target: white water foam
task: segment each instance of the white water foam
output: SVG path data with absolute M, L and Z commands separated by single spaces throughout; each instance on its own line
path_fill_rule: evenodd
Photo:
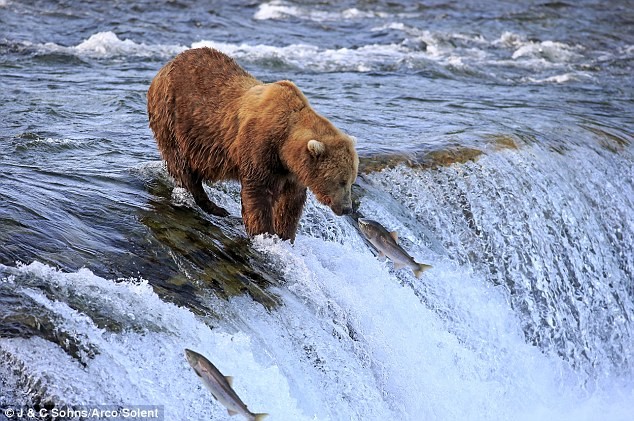
M 102 32 L 93 35 L 76 46 L 66 47 L 51 43 L 30 46 L 45 52 L 53 52 L 70 54 L 93 58 L 111 58 L 123 56 L 150 57 L 171 57 L 189 48 L 212 47 L 238 59 L 247 61 L 278 60 L 292 66 L 310 71 L 355 71 L 364 72 L 383 67 L 397 66 L 407 61 L 407 49 L 398 45 L 369 45 L 356 48 L 324 49 L 308 44 L 294 44 L 282 47 L 266 45 L 234 44 L 204 40 L 192 43 L 191 47 L 175 45 L 149 45 L 128 40 L 121 40 L 114 32 Z
M 160 56 L 171 56 L 183 51 L 187 48 L 186 47 L 175 45 L 148 45 L 144 43 L 138 43 L 128 39 L 121 39 L 114 33 L 110 31 L 96 33 L 92 35 L 87 39 L 75 46 L 66 47 L 53 43 L 38 44 L 33 46 L 37 49 L 46 52 L 62 53 L 93 58 L 109 58 L 127 56 L 145 57 Z
M 541 42 L 530 42 L 519 47 L 512 55 L 512 59 L 525 58 L 540 58 L 552 63 L 564 62 L 568 62 L 581 56 L 575 51 L 580 49 L 582 47 L 573 47 L 561 42 L 547 41 Z
M 565 70 L 565 74 L 553 75 L 542 77 L 522 77 L 520 81 L 531 83 L 554 83 L 558 84 L 592 78 L 590 74 L 585 71 L 572 71 L 575 66 L 589 62 L 584 56 L 585 48 L 580 45 L 572 45 L 551 40 L 539 41 L 528 40 L 524 36 L 509 32 L 504 32 L 499 38 L 491 42 L 492 47 L 502 49 L 503 57 L 490 63 L 501 66 L 508 66 L 529 69 L 534 71 Z M 509 58 L 507 51 L 511 53 Z
M 513 61 L 531 65 L 528 67 L 549 67 L 561 64 L 573 62 L 582 58 L 583 47 L 550 40 L 540 41 L 534 41 L 528 40 L 522 35 L 510 32 L 505 32 L 497 39 L 490 41 L 480 35 L 433 32 L 406 25 L 402 23 L 394 22 L 374 28 L 373 31 L 379 31 L 389 29 L 401 31 L 411 37 L 410 41 L 415 40 L 423 41 L 427 46 L 427 51 L 430 55 L 438 57 L 445 57 L 457 54 L 462 58 L 468 58 L 484 64 L 505 64 L 506 60 L 501 60 L 492 54 L 501 48 L 503 52 L 512 51 L 510 57 Z M 538 66 L 530 61 L 540 61 Z
M 208 41 L 201 41 L 192 44 L 192 48 L 207 47 L 214 48 L 236 58 L 251 61 L 278 60 L 297 68 L 312 72 L 317 71 L 325 72 L 340 71 L 366 72 L 383 68 L 396 68 L 402 65 L 407 66 L 407 61 L 411 59 L 406 48 L 395 44 L 384 45 L 376 44 L 353 48 L 325 49 L 309 44 L 296 44 L 280 47 L 265 45 L 231 44 Z
M 286 305 L 272 316 L 240 299 L 234 302 L 235 310 L 254 330 L 277 360 L 292 354 L 291 360 L 304 360 L 308 363 L 293 369 L 305 374 L 303 386 L 309 395 L 328 400 L 318 414 L 318 419 L 538 419 L 544 417 L 555 419 L 593 419 L 600 415 L 621 420 L 630 408 L 622 403 L 631 389 L 601 392 L 586 398 L 581 386 L 582 382 L 566 363 L 556 358 L 548 358 L 535 347 L 525 343 L 520 322 L 509 308 L 503 289 L 492 289 L 476 275 L 458 267 L 446 260 L 426 260 L 435 266 L 419 282 L 408 273 L 390 271 L 390 265 L 374 258 L 365 247 L 346 241 L 337 245 L 301 235 L 293 248 L 288 243 L 262 238 L 256 239 L 256 247 L 268 255 L 284 273 L 284 288 L 294 294 L 292 298 L 280 291 Z M 356 231 L 349 229 L 343 236 L 357 236 Z M 329 408 L 328 402 L 338 402 L 336 409 Z M 612 398 L 619 404 L 612 409 Z M 377 402 L 376 389 L 382 398 Z
M 568 73 L 557 75 L 550 76 L 545 78 L 531 78 L 533 77 L 522 78 L 522 81 L 539 84 L 547 84 L 551 83 L 560 84 L 566 83 L 572 81 L 577 81 L 581 79 L 590 79 L 593 77 L 586 73 L 580 72 L 575 73 Z
M 128 280 L 110 281 L 96 276 L 87 270 L 71 273 L 63 273 L 37 262 L 15 268 L 0 267 L 0 273 L 11 273 L 1 281 L 13 284 L 18 293 L 27 295 L 56 316 L 57 329 L 68 333 L 95 352 L 92 358 L 82 353 L 81 362 L 69 356 L 58 346 L 39 338 L 0 339 L 0 355 L 26 370 L 22 375 L 32 383 L 42 382 L 46 395 L 41 397 L 59 404 L 80 405 L 165 405 L 165 419 L 229 419 L 225 409 L 216 403 L 186 362 L 183 348 L 193 349 L 210 358 L 224 374 L 235 376 L 235 389 L 254 412 L 268 411 L 275 418 L 312 419 L 298 412 L 287 382 L 277 366 L 254 347 L 250 338 L 239 332 L 230 333 L 213 321 L 199 319 L 187 310 L 161 301 L 144 280 Z M 99 328 L 88 315 L 64 302 L 72 296 L 124 325 L 124 330 L 120 332 Z M 56 290 L 57 298 L 52 298 L 30 285 L 29 278 L 43 281 Z
M 38 263 L 12 268 L 0 267 L 5 282 L 56 316 L 56 328 L 68 333 L 96 356 L 80 351 L 81 364 L 56 345 L 40 339 L 0 339 L 0 353 L 23 368 L 24 376 L 42 380 L 49 395 L 64 403 L 165 404 L 168 419 L 229 419 L 224 409 L 214 402 L 185 361 L 182 352 L 186 346 L 207 355 L 226 375 L 235 375 L 236 389 L 252 410 L 272 413 L 270 418 L 303 420 L 376 419 L 502 420 L 511 419 L 628 420 L 633 410 L 634 384 L 615 370 L 610 359 L 609 345 L 629 346 L 627 320 L 614 318 L 610 325 L 620 334 L 601 340 L 602 313 L 590 309 L 592 305 L 602 306 L 600 296 L 610 296 L 606 285 L 587 291 L 581 328 L 565 321 L 567 305 L 557 300 L 546 309 L 571 349 L 571 353 L 559 355 L 554 347 L 533 345 L 525 337 L 525 325 L 534 321 L 540 326 L 541 309 L 535 304 L 528 314 L 510 304 L 531 300 L 529 291 L 548 291 L 548 285 L 541 281 L 513 298 L 503 281 L 495 286 L 481 265 L 468 263 L 470 254 L 480 263 L 478 240 L 467 226 L 461 205 L 444 203 L 473 190 L 483 197 L 468 196 L 477 221 L 490 221 L 480 229 L 501 235 L 496 241 L 509 241 L 533 228 L 549 232 L 537 219 L 512 217 L 500 225 L 504 215 L 494 211 L 495 205 L 516 212 L 515 191 L 529 188 L 506 174 L 523 168 L 522 174 L 539 174 L 541 159 L 549 169 L 553 164 L 541 155 L 527 159 L 522 152 L 508 151 L 500 158 L 492 157 L 427 173 L 397 167 L 368 177 L 383 188 L 362 198 L 361 212 L 401 232 L 404 247 L 420 260 L 434 266 L 417 280 L 408 269 L 394 271 L 392 264 L 375 258 L 347 219 L 329 217 L 311 198 L 295 245 L 266 237 L 256 237 L 252 243 L 280 271 L 279 287 L 271 288 L 284 304 L 269 311 L 245 295 L 223 301 L 212 295 L 199 297 L 216 316 L 196 317 L 189 310 L 161 301 L 144 280 L 105 280 L 84 269 L 76 273 L 63 273 Z M 580 235 L 593 216 L 569 211 L 572 206 L 583 210 L 583 201 L 563 188 L 574 179 L 574 161 L 555 177 L 562 183 L 547 180 L 533 185 L 528 205 L 541 209 L 530 200 L 541 195 L 539 188 L 550 186 L 554 209 L 562 209 L 571 235 Z M 604 224 L 615 226 L 621 217 L 615 207 L 634 204 L 619 203 L 619 194 L 603 183 L 610 200 L 602 201 L 613 215 Z M 587 254 L 586 272 L 614 264 L 609 256 Z M 424 225 L 443 241 L 444 253 L 439 253 L 412 215 L 426 219 Z M 531 242 L 523 238 L 501 248 L 500 257 L 531 248 Z M 121 331 L 98 327 L 93 318 L 96 311 L 124 327 Z M 606 163 L 599 156 L 592 162 L 602 171 L 625 171 L 617 162 Z M 589 187 L 583 194 L 596 195 L 599 190 L 589 167 L 582 175 Z M 584 353 L 594 358 L 588 373 L 580 363 Z M 516 283 L 528 282 L 518 265 Z M 33 279 L 50 286 L 54 294 L 46 293 Z M 542 254 L 532 250 L 528 261 L 537 261 Z M 584 336 L 586 348 L 575 341 L 574 335 Z M 504 179 L 495 190 L 486 183 Z M 514 159 L 515 165 L 503 165 L 506 159 Z M 311 235 L 324 225 L 323 235 Z
M 528 40 L 525 36 L 508 31 L 503 33 L 498 39 L 494 40 L 491 44 L 497 46 L 514 49 L 512 57 L 514 59 L 522 57 L 539 57 L 554 62 L 565 62 L 580 57 L 580 53 L 584 48 L 580 45 L 570 45 L 562 42 L 558 42 L 550 40 L 542 41 L 536 41 Z
M 572 61 L 581 57 L 580 53 L 584 48 L 579 45 L 570 45 L 562 42 L 558 42 L 550 40 L 540 41 L 536 41 L 528 40 L 522 35 L 510 32 L 505 32 L 497 39 L 492 41 L 492 45 L 515 49 L 512 55 L 512 59 L 527 58 L 538 58 L 553 63 L 563 63 Z
M 630 45 L 619 48 L 618 52 L 621 56 L 623 58 L 630 58 L 634 57 L 634 45 Z
M 380 188 L 403 201 L 404 207 L 443 241 L 445 250 L 453 250 L 452 259 L 463 264 L 471 264 L 493 282 L 511 289 L 514 308 L 524 312 L 527 336 L 553 355 L 559 354 L 579 368 L 599 377 L 624 370 L 632 371 L 634 333 L 627 321 L 634 319 L 634 307 L 625 282 L 632 270 L 631 247 L 634 230 L 631 220 L 634 192 L 631 180 L 631 160 L 604 155 L 606 151 L 568 151 L 564 157 L 535 149 L 518 154 L 510 150 L 481 158 L 478 162 L 444 168 L 432 172 L 420 173 L 404 168 L 375 175 L 374 179 Z M 614 332 L 606 338 L 606 325 Z M 362 211 L 367 214 L 375 209 L 371 207 Z
M 162 44 L 150 45 L 120 38 L 111 31 L 97 33 L 75 46 L 68 47 L 50 43 L 32 45 L 24 42 L 25 47 L 47 52 L 69 54 L 96 59 L 108 59 L 122 57 L 152 57 L 169 58 L 189 48 L 212 47 L 242 61 L 267 63 L 281 63 L 308 72 L 352 72 L 395 71 L 401 69 L 423 69 L 435 64 L 449 68 L 475 72 L 484 66 L 490 65 L 531 69 L 537 71 L 565 68 L 567 76 L 524 77 L 519 80 L 531 83 L 563 83 L 588 77 L 582 72 L 572 72 L 569 67 L 571 63 L 581 61 L 583 48 L 553 41 L 535 42 L 526 40 L 517 34 L 505 33 L 498 39 L 489 42 L 481 36 L 456 33 L 436 33 L 393 22 L 373 29 L 378 30 L 391 29 L 405 32 L 408 36 L 402 43 L 370 44 L 352 48 L 328 49 L 309 44 L 292 44 L 284 46 L 277 46 L 262 44 L 237 44 L 206 40 L 194 42 L 189 46 Z M 500 59 L 499 49 L 505 50 Z
M 330 21 L 336 21 L 356 19 L 364 19 L 378 17 L 384 18 L 389 16 L 387 13 L 368 10 L 360 10 L 356 8 L 350 8 L 335 12 L 327 11 L 311 8 L 292 5 L 287 2 L 279 0 L 275 0 L 261 4 L 253 17 L 256 20 L 278 20 L 285 19 L 290 17 L 319 22 Z
M 35 149 L 48 150 L 52 152 L 61 150 L 70 149 L 81 147 L 94 142 L 90 140 L 80 139 L 43 137 L 35 136 L 25 137 L 23 136 L 15 140 L 16 149 L 21 150 L 31 150 Z

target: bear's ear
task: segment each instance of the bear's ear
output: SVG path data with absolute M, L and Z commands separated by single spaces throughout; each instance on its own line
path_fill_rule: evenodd
M 355 146 L 357 145 L 357 138 L 354 136 L 349 136 L 352 142 L 352 145 Z
M 309 151 L 313 157 L 317 157 L 325 152 L 325 144 L 317 140 L 312 139 L 308 141 L 307 147 Z

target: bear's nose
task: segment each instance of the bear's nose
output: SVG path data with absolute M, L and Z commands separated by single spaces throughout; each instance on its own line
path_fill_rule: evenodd
M 342 214 L 345 215 L 351 214 L 353 210 L 352 207 L 344 207 L 342 210 Z

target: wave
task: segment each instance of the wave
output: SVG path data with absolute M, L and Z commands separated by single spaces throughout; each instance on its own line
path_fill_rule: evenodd
M 540 79 L 538 78 L 526 77 L 521 80 L 531 83 L 540 84 L 552 84 L 550 83 L 558 84 L 562 84 L 573 81 L 578 81 L 584 79 L 590 79 L 593 77 L 587 73 L 581 72 L 576 73 L 568 73 L 557 75 L 555 75 Z
M 24 41 L 14 42 L 6 41 L 0 45 L 10 51 L 35 53 L 38 54 L 58 54 L 97 59 L 106 59 L 122 57 L 138 57 L 142 58 L 155 57 L 167 57 L 175 55 L 187 49 L 188 47 L 176 45 L 150 45 L 143 43 L 138 43 L 128 39 L 120 39 L 113 31 L 95 33 L 75 46 L 64 46 L 52 42 L 42 43 L 33 43 L 29 41 Z
M 542 66 L 555 65 L 561 63 L 570 63 L 582 58 L 583 47 L 579 45 L 571 45 L 550 40 L 540 41 L 528 40 L 522 35 L 510 32 L 505 32 L 498 38 L 490 41 L 481 35 L 433 32 L 427 30 L 423 30 L 400 23 L 392 23 L 374 28 L 373 32 L 389 29 L 403 32 L 410 37 L 409 42 L 417 40 L 423 41 L 427 46 L 427 52 L 433 56 L 442 56 L 459 53 L 466 58 L 472 58 L 484 64 L 495 64 L 503 60 L 508 59 L 519 62 L 529 59 L 543 59 Z
M 289 66 L 307 71 L 333 72 L 338 71 L 366 72 L 380 70 L 395 70 L 402 66 L 407 67 L 408 63 L 413 63 L 417 57 L 408 54 L 407 48 L 394 44 L 385 45 L 375 44 L 354 48 L 325 49 L 309 44 L 294 44 L 283 47 L 270 46 L 266 45 L 229 44 L 210 41 L 202 41 L 192 44 L 192 48 L 207 46 L 217 49 L 240 59 L 251 61 L 279 61 Z
M 570 45 L 565 43 L 548 40 L 544 41 L 528 40 L 522 35 L 511 32 L 505 32 L 497 39 L 492 41 L 492 45 L 506 47 L 515 49 L 511 57 L 515 59 L 522 57 L 529 57 L 536 56 L 544 58 L 549 61 L 558 62 L 570 61 L 581 56 L 579 52 L 585 49 L 580 45 Z
M 580 54 L 574 52 L 582 47 L 572 47 L 564 43 L 549 41 L 544 41 L 542 42 L 529 42 L 519 47 L 512 55 L 512 59 L 525 58 L 540 58 L 552 63 L 569 62 L 576 58 L 580 57 Z
M 337 21 L 355 19 L 365 19 L 378 17 L 383 18 L 390 16 L 388 13 L 375 11 L 363 11 L 356 8 L 350 8 L 342 10 L 338 12 L 334 12 L 292 5 L 287 2 L 279 0 L 274 0 L 269 2 L 260 4 L 256 12 L 253 17 L 256 20 L 279 20 L 291 17 L 318 22 L 331 21 Z
M 73 48 L 78 54 L 96 57 L 127 56 L 130 55 L 134 56 L 173 55 L 183 51 L 183 47 L 175 45 L 147 45 L 143 43 L 137 43 L 128 39 L 123 40 L 119 39 L 117 35 L 112 32 L 101 32 L 93 35 Z
M 235 44 L 204 40 L 193 43 L 189 46 L 177 45 L 150 45 L 126 39 L 122 40 L 114 32 L 101 32 L 91 36 L 76 46 L 66 47 L 53 43 L 37 44 L 23 43 L 21 47 L 45 53 L 59 53 L 76 55 L 82 57 L 105 59 L 127 56 L 145 58 L 149 57 L 168 58 L 190 48 L 212 47 L 245 62 L 279 63 L 291 67 L 309 71 L 346 71 L 365 72 L 373 70 L 394 69 L 407 62 L 415 61 L 416 57 L 408 56 L 408 48 L 397 45 L 368 45 L 357 48 L 326 49 L 308 44 L 293 44 L 286 46 Z
M 27 132 L 16 136 L 12 142 L 14 144 L 17 151 L 27 151 L 35 149 L 49 151 L 53 152 L 82 147 L 91 142 L 86 140 L 79 139 L 61 138 L 44 137 L 32 132 Z
M 108 58 L 124 56 L 149 57 L 156 56 L 171 56 L 184 51 L 186 47 L 175 45 L 149 45 L 142 43 L 137 43 L 128 39 L 121 40 L 114 32 L 109 31 L 96 33 L 75 46 L 68 47 L 60 46 L 54 43 L 45 43 L 39 47 L 52 52 L 66 53 L 93 58 Z
M 138 43 L 129 39 L 120 39 L 114 32 L 101 32 L 93 35 L 75 46 L 66 47 L 54 43 L 36 44 L 22 43 L 21 48 L 34 50 L 38 52 L 67 54 L 94 59 L 109 59 L 123 57 L 152 58 L 164 60 L 190 48 L 211 47 L 230 55 L 241 61 L 276 67 L 283 66 L 307 72 L 381 72 L 434 70 L 441 69 L 447 73 L 479 75 L 486 78 L 492 77 L 492 72 L 480 70 L 490 65 L 498 69 L 516 68 L 543 71 L 547 73 L 515 76 L 504 75 L 504 70 L 500 71 L 502 78 L 531 83 L 563 83 L 590 78 L 586 71 L 576 71 L 569 66 L 582 61 L 582 47 L 551 41 L 538 42 L 526 40 L 517 34 L 505 33 L 496 40 L 490 41 L 482 37 L 457 33 L 437 33 L 410 27 L 401 23 L 392 23 L 376 27 L 372 31 L 396 30 L 407 34 L 402 42 L 386 44 L 371 44 L 350 48 L 328 49 L 309 44 L 292 44 L 285 46 L 277 46 L 262 44 L 237 44 L 206 40 L 197 41 L 188 46 L 180 45 Z M 552 75 L 552 70 L 566 69 L 565 76 Z
M 165 59 L 191 48 L 212 47 L 245 62 L 279 63 L 283 65 L 308 71 L 344 71 L 365 72 L 376 70 L 396 69 L 402 66 L 411 66 L 420 58 L 409 54 L 407 47 L 394 44 L 385 45 L 375 44 L 354 48 L 326 49 L 308 44 L 293 44 L 286 46 L 235 44 L 204 40 L 193 43 L 189 46 L 175 45 L 150 45 L 126 39 L 122 40 L 114 32 L 101 32 L 91 36 L 77 45 L 68 47 L 52 43 L 38 44 L 22 43 L 20 47 L 43 53 L 59 53 L 99 59 L 105 59 L 130 56 L 143 58 L 152 57 Z
M 258 348 L 247 335 L 219 327 L 217 322 L 206 323 L 187 310 L 161 300 L 145 280 L 132 278 L 113 281 L 98 277 L 86 269 L 73 273 L 64 273 L 37 262 L 12 268 L 0 265 L 0 290 L 8 288 L 31 300 L 30 309 L 21 309 L 27 314 L 45 314 L 40 321 L 43 330 L 48 325 L 58 333 L 65 331 L 67 340 L 55 343 L 37 336 L 0 339 L 0 372 L 12 367 L 20 381 L 12 387 L 24 387 L 23 401 L 10 403 L 30 405 L 34 399 L 59 405 L 127 405 L 140 403 L 165 406 L 165 419 L 225 419 L 227 410 L 211 403 L 212 398 L 185 361 L 183 348 L 194 349 L 210 357 L 222 371 L 236 376 L 236 389 L 252 409 L 265 409 L 274 413 L 276 408 L 282 408 L 293 419 L 308 419 L 298 412 L 285 378 L 272 361 L 261 357 L 256 361 L 254 352 Z

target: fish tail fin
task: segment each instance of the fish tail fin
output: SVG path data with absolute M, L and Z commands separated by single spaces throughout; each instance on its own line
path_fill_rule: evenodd
M 267 413 L 258 413 L 254 414 L 254 421 L 260 421 L 267 417 L 268 417 L 269 414 Z
M 418 269 L 414 270 L 414 273 L 417 278 L 421 278 L 420 277 L 424 271 L 425 271 L 432 268 L 432 265 L 422 264 L 419 263 L 418 265 Z

